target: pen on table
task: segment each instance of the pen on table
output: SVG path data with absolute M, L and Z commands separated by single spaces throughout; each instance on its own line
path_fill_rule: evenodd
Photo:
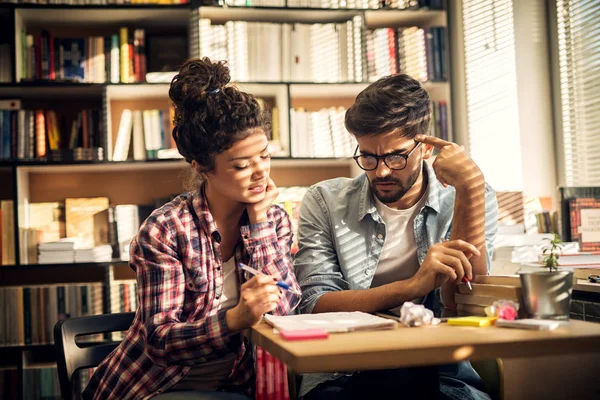
M 284 282 L 280 281 L 276 281 L 276 285 L 281 288 L 290 292 L 291 293 L 301 296 L 300 292 L 294 289 L 289 285 Z M 238 267 L 243 270 L 248 272 L 254 275 L 262 274 L 261 272 L 242 263 L 238 263 Z
M 462 280 L 461 281 L 467 285 L 468 289 L 472 291 L 472 286 L 469 280 L 466 276 L 463 276 Z M 444 242 L 448 240 L 442 237 L 442 242 Z

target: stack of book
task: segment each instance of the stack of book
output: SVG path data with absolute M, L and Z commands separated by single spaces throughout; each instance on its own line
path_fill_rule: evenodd
M 459 316 L 486 316 L 485 308 L 494 304 L 494 302 L 501 300 L 509 300 L 519 304 L 519 315 L 521 316 L 524 310 L 522 310 L 522 291 L 519 275 L 491 276 L 487 276 L 479 275 L 471 282 L 472 286 L 472 291 L 465 285 L 458 285 L 459 291 L 455 296 L 455 301 L 457 305 L 457 312 Z

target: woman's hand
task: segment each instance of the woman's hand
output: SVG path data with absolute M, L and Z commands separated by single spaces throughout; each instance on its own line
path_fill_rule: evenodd
M 241 286 L 239 303 L 234 307 L 226 312 L 226 323 L 231 331 L 236 332 L 250 327 L 259 322 L 263 314 L 274 310 L 281 299 L 282 294 L 280 290 L 276 285 L 275 279 L 272 276 L 260 274 L 255 276 Z
M 265 197 L 260 201 L 256 203 L 248 203 L 246 206 L 247 213 L 251 224 L 254 224 L 267 221 L 267 211 L 273 203 L 279 194 L 279 190 L 274 183 L 272 179 L 269 178 L 269 180 L 265 190 Z

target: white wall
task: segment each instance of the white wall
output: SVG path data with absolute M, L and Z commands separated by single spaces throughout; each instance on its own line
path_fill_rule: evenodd
M 513 0 L 513 10 L 518 106 L 520 147 L 517 154 L 507 155 L 506 160 L 519 156 L 522 165 L 521 188 L 526 196 L 556 197 L 557 176 L 552 107 L 548 27 L 548 15 L 546 7 L 546 0 Z M 470 151 L 468 144 L 469 128 L 467 114 L 467 103 L 462 12 L 462 0 L 448 2 L 449 6 L 452 76 L 452 102 L 454 118 L 454 132 L 456 141 Z M 498 166 L 502 161 L 502 155 L 498 154 Z
M 546 0 L 513 0 L 514 13 L 516 58 L 521 146 L 521 159 L 523 170 L 523 188 L 525 196 L 540 196 L 549 197 L 556 195 L 557 178 L 552 107 L 552 103 L 548 27 L 548 14 L 546 6 Z

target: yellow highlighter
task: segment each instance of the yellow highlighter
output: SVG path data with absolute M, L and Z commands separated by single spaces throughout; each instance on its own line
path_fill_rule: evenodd
M 490 326 L 494 324 L 498 317 L 469 316 L 465 317 L 448 318 L 447 321 L 448 325 L 460 326 L 468 326 L 481 327 Z

